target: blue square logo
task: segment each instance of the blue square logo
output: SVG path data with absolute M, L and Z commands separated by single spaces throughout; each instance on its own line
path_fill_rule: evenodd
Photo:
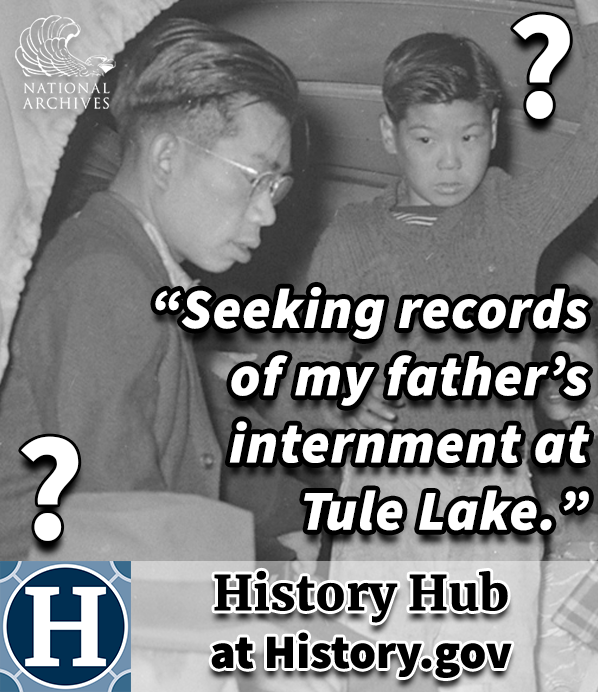
M 131 562 L 0 562 L 0 612 L 2 616 L 2 638 L 0 642 L 0 692 L 39 692 L 43 690 L 86 690 L 90 692 L 131 692 L 130 608 L 131 604 Z

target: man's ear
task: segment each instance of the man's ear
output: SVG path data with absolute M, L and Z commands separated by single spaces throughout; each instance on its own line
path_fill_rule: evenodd
M 176 164 L 176 158 L 180 151 L 180 143 L 176 136 L 171 133 L 165 132 L 155 136 L 151 142 L 148 153 L 152 176 L 155 183 L 162 189 L 167 189 L 170 184 L 173 172 L 173 168 Z
M 492 151 L 495 147 L 497 142 L 497 133 L 499 114 L 499 108 L 493 108 L 491 115 L 491 147 Z
M 397 155 L 396 136 L 396 127 L 388 115 L 385 113 L 380 116 L 379 122 L 383 145 L 388 154 Z

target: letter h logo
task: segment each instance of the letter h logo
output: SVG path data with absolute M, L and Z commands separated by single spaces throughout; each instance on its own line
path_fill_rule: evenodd
M 12 680 L 21 677 L 23 691 L 32 688 L 25 678 L 29 678 L 37 683 L 34 688 L 83 689 L 107 675 L 108 682 L 123 676 L 122 684 L 113 689 L 125 690 L 125 684 L 130 685 L 129 615 L 125 601 L 130 602 L 130 577 L 123 577 L 116 567 L 126 563 L 80 563 L 51 565 L 35 571 L 24 579 L 16 579 L 17 585 L 5 606 L 3 621 L 4 642 L 11 666 L 16 672 L 11 674 Z M 0 684 L 4 673 L 10 673 L 0 651 Z M 119 676 L 112 670 L 122 656 L 124 661 L 117 667 L 125 669 Z M 109 570 L 117 574 L 108 579 Z M 96 571 L 87 565 L 98 566 Z
M 72 660 L 72 665 L 78 667 L 104 667 L 107 659 L 98 657 L 98 596 L 106 594 L 106 587 L 73 587 L 71 592 L 81 598 L 81 621 L 54 621 L 50 619 L 50 600 L 52 596 L 59 594 L 59 587 L 25 587 L 25 593 L 33 597 L 33 657 L 25 659 L 25 666 L 32 667 L 59 666 L 60 660 L 51 656 L 51 630 L 81 630 L 81 656 Z

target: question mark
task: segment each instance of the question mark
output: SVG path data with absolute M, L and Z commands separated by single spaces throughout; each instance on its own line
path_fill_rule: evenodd
M 35 462 L 44 457 L 51 457 L 56 461 L 56 466 L 46 477 L 39 487 L 36 497 L 36 503 L 38 507 L 50 506 L 57 507 L 60 503 L 60 495 L 65 488 L 76 476 L 80 469 L 80 457 L 79 450 L 73 442 L 65 437 L 57 435 L 42 435 L 31 439 L 20 448 L 20 452 L 29 462 Z M 57 513 L 49 511 L 42 511 L 36 515 L 32 523 L 32 532 L 40 541 L 51 542 L 60 538 L 65 528 L 62 519 Z
M 511 30 L 521 38 L 525 40 L 535 34 L 544 34 L 548 40 L 546 46 L 529 68 L 527 81 L 530 86 L 536 84 L 551 84 L 551 74 L 556 67 L 569 53 L 572 43 L 572 34 L 567 22 L 557 15 L 549 13 L 532 13 L 522 18 L 511 26 Z M 551 93 L 542 89 L 536 89 L 528 94 L 524 102 L 524 109 L 528 116 L 535 120 L 546 120 L 553 114 L 555 107 L 555 100 Z

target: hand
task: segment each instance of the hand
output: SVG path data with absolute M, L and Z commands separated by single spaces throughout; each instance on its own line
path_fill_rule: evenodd
M 549 537 L 550 553 L 550 558 L 555 559 L 584 560 L 595 560 L 597 556 L 598 544 L 592 539 L 598 535 L 598 517 L 593 511 L 580 516 L 571 515 L 562 517 L 558 512 L 554 516 L 558 517 L 557 529 Z
M 292 561 L 289 566 L 294 575 L 298 576 L 303 573 L 311 575 L 315 572 L 317 564 L 317 559 L 320 548 L 320 537 L 307 535 L 300 531 L 296 531 L 279 536 L 278 539 L 283 545 L 295 551 L 297 559 Z
M 374 383 L 371 386 L 362 404 L 349 415 L 345 420 L 345 428 L 352 427 L 359 428 L 376 429 L 380 428 L 389 432 L 395 429 L 398 416 L 397 410 L 406 404 L 402 401 L 397 401 L 392 403 L 384 399 L 383 395 L 384 387 L 384 383 Z

